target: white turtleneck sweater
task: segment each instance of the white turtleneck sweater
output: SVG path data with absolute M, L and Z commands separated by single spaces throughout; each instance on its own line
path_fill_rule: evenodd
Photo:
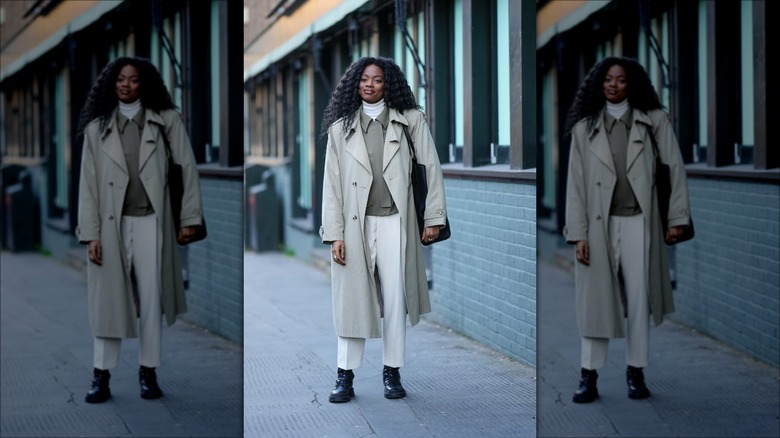
M 381 114 L 385 107 L 385 103 L 383 98 L 377 102 L 373 104 L 363 101 L 362 108 L 363 112 L 374 120 Z
M 625 99 L 619 103 L 612 103 L 608 101 L 606 103 L 606 107 L 607 113 L 616 119 L 619 119 L 629 108 L 629 104 L 627 99 Z
M 119 109 L 120 113 L 126 117 L 126 118 L 131 119 L 136 115 L 141 108 L 141 103 L 140 99 L 138 99 L 130 104 L 119 101 Z

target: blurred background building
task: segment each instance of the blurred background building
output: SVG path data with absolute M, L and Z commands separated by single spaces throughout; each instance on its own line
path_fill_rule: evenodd
M 3 249 L 15 251 L 38 250 L 78 266 L 86 263 L 86 249 L 78 245 L 74 235 L 82 145 L 75 143 L 78 115 L 95 79 L 107 63 L 119 56 L 138 56 L 150 59 L 161 72 L 188 129 L 199 170 L 209 237 L 204 241 L 183 249 L 190 311 L 184 317 L 236 342 L 243 338 L 243 226 L 242 65 L 240 37 L 243 10 L 238 2 L 170 0 L 100 1 L 20 0 L 0 3 L 0 101 L 3 210 L 0 219 Z
M 608 56 L 635 57 L 648 70 L 664 105 L 670 113 L 686 165 L 696 238 L 670 250 L 677 308 L 672 318 L 773 365 L 780 366 L 780 151 L 768 123 L 777 119 L 777 110 L 769 104 L 779 88 L 769 80 L 777 68 L 770 65 L 768 56 L 778 40 L 769 17 L 777 17 L 774 3 L 762 1 L 648 1 L 537 1 L 537 8 L 538 165 L 538 197 L 540 242 L 553 238 L 561 246 L 569 147 L 562 137 L 567 111 L 584 76 L 596 62 Z M 573 260 L 571 247 L 557 253 L 559 259 Z M 544 292 L 544 278 L 539 278 L 539 291 Z
M 318 232 L 321 220 L 322 185 L 326 140 L 319 137 L 322 114 L 336 85 L 350 64 L 363 56 L 390 56 L 401 67 L 428 119 L 443 167 L 449 219 L 453 230 L 451 239 L 427 250 L 434 320 L 533 366 L 536 361 L 536 207 L 535 30 L 535 1 L 524 0 L 245 0 L 245 127 L 247 230 L 245 234 L 248 249 L 284 251 L 327 268 L 330 262 L 329 248 L 321 244 Z

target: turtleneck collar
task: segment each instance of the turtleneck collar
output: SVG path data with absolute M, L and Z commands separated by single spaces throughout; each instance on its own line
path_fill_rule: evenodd
M 629 103 L 627 99 L 625 99 L 621 102 L 617 103 L 612 103 L 608 101 L 606 103 L 606 109 L 607 113 L 616 119 L 621 118 L 626 112 L 629 108 Z
M 138 99 L 131 103 L 125 103 L 119 100 L 119 109 L 120 113 L 126 117 L 126 118 L 131 119 L 136 115 L 141 108 L 141 103 L 140 99 Z
M 385 103 L 383 98 L 377 102 L 373 104 L 363 101 L 362 105 L 362 109 L 364 113 L 373 119 L 375 119 L 381 114 L 385 107 Z

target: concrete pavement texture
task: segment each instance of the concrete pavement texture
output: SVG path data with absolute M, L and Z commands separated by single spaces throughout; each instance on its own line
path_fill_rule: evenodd
M 573 404 L 572 396 L 578 385 L 580 366 L 580 339 L 575 316 L 573 273 L 540 259 L 537 266 L 538 326 L 538 398 L 538 437 L 780 437 L 780 373 L 778 368 L 756 361 L 721 343 L 667 319 L 660 326 L 651 328 L 649 365 L 644 370 L 651 397 L 644 400 L 632 400 L 627 397 L 625 339 L 610 341 L 608 364 L 598 371 L 599 399 L 589 404 Z
M 336 337 L 332 320 L 331 289 L 328 274 L 296 259 L 276 253 L 247 253 L 244 266 L 245 310 L 245 437 L 532 437 L 536 435 L 535 370 L 424 319 L 416 326 L 407 330 L 406 365 L 401 368 L 402 382 L 408 394 L 403 400 L 388 400 L 383 397 L 381 339 L 367 340 L 364 366 L 355 370 L 355 398 L 348 403 L 334 404 L 328 402 L 328 396 L 336 381 Z
M 3 252 L 0 257 L 0 365 L 0 437 L 241 437 L 243 428 L 242 413 L 242 347 L 181 320 L 163 330 L 163 359 L 156 373 L 165 397 L 155 400 L 141 400 L 138 379 L 138 339 L 123 340 L 119 366 L 111 370 L 112 399 L 102 404 L 91 405 L 83 401 L 92 379 L 92 336 L 87 314 L 87 287 L 85 274 L 50 258 L 33 253 L 15 253 Z

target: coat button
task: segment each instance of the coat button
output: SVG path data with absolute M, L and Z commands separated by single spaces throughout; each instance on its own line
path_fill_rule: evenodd
M 114 218 L 112 214 L 110 217 L 109 215 L 109 220 L 113 220 Z
M 601 215 L 597 216 L 596 220 L 601 220 L 601 216 L 599 216 Z
M 353 215 L 352 219 L 355 220 L 357 220 L 357 216 L 355 215 Z
M 352 185 L 355 186 L 358 184 L 355 182 L 353 182 Z
M 599 182 L 596 182 L 596 186 L 601 186 L 600 180 Z
M 109 182 L 108 184 L 109 186 L 113 186 L 113 182 Z

